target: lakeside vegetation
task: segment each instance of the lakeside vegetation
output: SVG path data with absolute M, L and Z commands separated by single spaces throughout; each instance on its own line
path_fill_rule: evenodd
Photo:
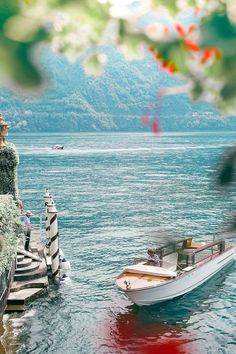
M 20 235 L 22 234 L 22 228 L 19 219 L 19 212 L 15 202 L 11 195 L 0 195 L 0 273 L 4 272 L 5 269 L 8 269 L 14 259 L 15 259 Z

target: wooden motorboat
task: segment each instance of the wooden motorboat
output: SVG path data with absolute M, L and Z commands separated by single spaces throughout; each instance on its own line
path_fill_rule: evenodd
M 227 265 L 235 259 L 236 251 L 234 246 L 225 243 L 225 240 L 215 240 L 211 242 L 202 242 L 194 243 L 192 239 L 186 239 L 157 248 L 155 252 L 159 257 L 160 261 L 156 263 L 144 260 L 124 268 L 121 274 L 119 274 L 116 280 L 116 284 L 120 290 L 124 292 L 134 303 L 141 306 L 154 304 L 175 298 L 191 291 L 205 282 Z

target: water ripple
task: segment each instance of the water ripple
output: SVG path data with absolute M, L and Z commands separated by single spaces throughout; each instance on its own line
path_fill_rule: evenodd
M 60 246 L 71 263 L 71 282 L 57 289 L 51 286 L 49 293 L 33 302 L 30 307 L 35 312 L 25 320 L 19 330 L 20 341 L 18 354 L 34 353 L 67 354 L 95 354 L 130 353 L 139 354 L 140 348 L 156 348 L 160 345 L 164 348 L 168 343 L 179 346 L 184 353 L 227 353 L 235 351 L 235 316 L 233 311 L 236 301 L 235 287 L 236 281 L 235 265 L 230 267 L 193 292 L 175 300 L 149 307 L 138 308 L 113 286 L 115 277 L 132 258 L 144 255 L 148 247 L 156 247 L 169 238 L 193 236 L 200 240 L 208 239 L 210 235 L 224 226 L 235 207 L 235 200 L 228 194 L 219 194 L 214 187 L 215 169 L 221 156 L 235 141 L 234 133 L 165 134 L 158 140 L 150 134 L 36 134 L 12 137 L 20 153 L 19 177 L 21 196 L 26 209 L 31 209 L 35 214 L 44 213 L 43 194 L 46 187 L 50 189 L 57 204 L 60 232 Z M 50 146 L 59 143 L 65 144 L 65 151 L 53 151 Z

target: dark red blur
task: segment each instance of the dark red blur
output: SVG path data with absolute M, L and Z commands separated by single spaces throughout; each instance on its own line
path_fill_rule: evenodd
M 168 324 L 162 322 L 160 318 L 154 319 L 146 313 L 141 311 L 131 310 L 130 312 L 117 314 L 113 320 L 107 326 L 106 331 L 109 337 L 109 346 L 111 349 L 111 354 L 121 352 L 121 353 L 150 354 L 184 354 L 197 353 L 197 352 L 190 343 L 192 341 L 185 332 L 185 330 L 178 325 Z

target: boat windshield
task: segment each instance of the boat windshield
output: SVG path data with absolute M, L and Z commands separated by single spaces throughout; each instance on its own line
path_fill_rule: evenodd
M 176 252 L 184 247 L 183 246 L 183 245 L 186 240 L 178 240 L 178 241 L 170 243 L 160 247 L 155 250 L 155 253 L 158 254 L 161 259 L 164 257 Z

